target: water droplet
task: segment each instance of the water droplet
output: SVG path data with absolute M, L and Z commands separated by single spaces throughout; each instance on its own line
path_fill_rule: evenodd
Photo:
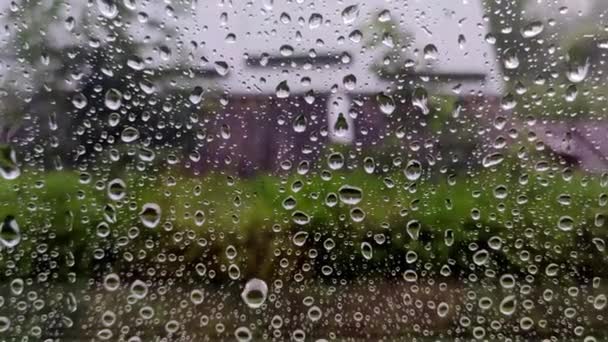
M 340 201 L 345 204 L 350 205 L 355 205 L 359 203 L 362 199 L 363 193 L 362 189 L 354 186 L 348 185 L 344 185 L 339 188 L 338 192 Z
M 121 140 L 126 143 L 130 143 L 135 141 L 140 138 L 139 137 L 139 130 L 136 128 L 131 126 L 127 126 L 121 133 Z
M 290 89 L 287 83 L 287 81 L 282 81 L 277 85 L 276 90 L 276 94 L 277 98 L 285 98 L 289 97 L 290 93 Z
M 380 93 L 376 96 L 376 100 L 382 113 L 386 114 L 387 115 L 391 115 L 394 111 L 396 107 L 395 108 L 395 103 L 392 97 L 382 92 L 383 93 Z
M 140 220 L 145 227 L 150 228 L 154 228 L 160 223 L 161 215 L 161 209 L 159 205 L 155 203 L 147 203 L 143 205 L 142 209 L 139 214 Z
M 350 74 L 348 75 L 346 75 L 343 79 L 343 84 L 346 90 L 351 90 L 351 91 L 355 89 L 357 84 L 357 80 L 355 76 L 356 75 Z
M 202 99 L 204 91 L 202 87 L 198 86 L 195 86 L 189 96 L 189 101 L 193 104 L 195 105 L 200 103 Z
M 104 102 L 107 108 L 111 110 L 117 110 L 120 108 L 122 101 L 122 94 L 121 92 L 117 90 L 112 88 L 106 92 Z
M 292 239 L 293 242 L 296 246 L 301 247 L 305 244 L 307 240 L 309 235 L 308 232 L 304 231 L 300 231 L 295 234 L 294 235 Z
M 568 86 L 565 93 L 564 98 L 567 102 L 571 102 L 575 101 L 578 95 L 578 90 L 576 86 L 577 85 L 572 84 Z
M 304 114 L 299 114 L 294 120 L 293 124 L 293 128 L 294 132 L 299 133 L 305 132 L 307 127 L 307 120 Z
M 590 59 L 585 59 L 584 63 L 580 63 L 574 62 L 570 63 L 567 70 L 566 75 L 569 81 L 573 83 L 579 83 L 583 81 L 587 76 L 590 66 Z
M 310 17 L 308 22 L 309 26 L 310 29 L 314 29 L 319 27 L 322 23 L 323 19 L 322 15 L 318 13 L 313 13 Z
M 357 4 L 353 5 L 351 5 L 345 8 L 344 9 L 341 14 L 344 23 L 346 24 L 350 24 L 352 23 L 358 18 L 359 14 L 359 8 Z
M 415 181 L 419 179 L 421 177 L 422 173 L 422 165 L 419 161 L 415 160 L 410 160 L 407 164 L 405 168 L 404 173 L 406 177 L 409 181 Z
M 510 316 L 514 313 L 516 309 L 517 303 L 516 297 L 513 295 L 509 295 L 502 300 L 499 306 L 499 308 L 500 312 L 504 315 Z
M 420 231 L 422 226 L 421 223 L 417 220 L 411 220 L 407 223 L 406 227 L 406 231 L 411 239 L 414 240 L 418 240 Z
M 343 113 L 339 113 L 335 123 L 334 126 L 334 134 L 338 137 L 344 137 L 348 134 L 349 127 L 348 123 Z
M 9 215 L 4 220 L 0 225 L 0 244 L 10 248 L 17 246 L 21 240 L 21 235 L 19 227 L 14 217 Z
M 10 283 L 10 290 L 13 295 L 18 296 L 22 294 L 24 290 L 25 286 L 23 279 L 19 278 L 15 278 L 17 279 L 13 279 Z
M 430 114 L 430 110 L 428 106 L 428 95 L 427 90 L 421 87 L 417 87 L 413 92 L 412 97 L 412 105 L 420 109 L 424 115 Z
M 438 304 L 437 309 L 437 313 L 439 317 L 446 317 L 449 312 L 449 306 L 446 302 L 442 302 Z
M 111 19 L 115 18 L 118 14 L 118 7 L 115 3 L 114 0 L 96 0 L 98 10 L 99 10 L 104 17 Z
M 495 152 L 485 156 L 482 160 L 482 165 L 487 168 L 495 166 L 501 163 L 504 159 L 503 153 Z
M 11 323 L 11 322 L 9 318 L 5 316 L 0 316 L 0 333 L 5 332 L 10 329 Z
M 122 179 L 117 178 L 110 181 L 108 184 L 107 190 L 108 196 L 111 200 L 115 201 L 119 201 L 125 197 L 126 193 L 126 185 Z
M 429 60 L 436 60 L 438 59 L 438 55 L 439 53 L 437 47 L 433 44 L 427 44 L 423 49 L 423 51 L 424 59 Z
M 17 163 L 17 155 L 15 150 L 9 145 L 0 145 L 0 176 L 7 180 L 12 180 L 17 178 L 21 175 L 21 171 Z
M 569 216 L 563 216 L 559 218 L 558 223 L 558 228 L 563 231 L 571 231 L 574 227 L 574 220 Z
M 509 48 L 504 51 L 503 56 L 503 63 L 506 69 L 515 69 L 519 67 L 520 63 L 519 59 L 517 55 L 517 52 L 515 48 Z
M 255 309 L 261 307 L 264 303 L 266 299 L 268 291 L 268 287 L 266 283 L 262 280 L 255 278 L 251 278 L 246 284 L 244 289 L 241 294 L 241 297 L 246 304 L 251 308 Z
M 524 38 L 532 38 L 540 34 L 544 30 L 544 26 L 542 22 L 540 21 L 532 21 L 524 26 L 521 30 L 521 33 Z
M 81 93 L 78 93 L 74 95 L 72 99 L 72 103 L 76 109 L 82 109 L 86 107 L 88 103 L 88 101 L 85 95 Z
M 299 225 L 305 225 L 309 223 L 310 221 L 310 217 L 305 213 L 301 211 L 295 211 L 292 215 L 292 221 Z
M 246 342 L 251 341 L 252 337 L 252 334 L 248 327 L 240 326 L 242 327 L 239 327 L 235 330 L 234 335 L 237 341 L 240 342 Z
M 135 280 L 132 284 L 130 288 L 130 291 L 133 296 L 138 299 L 142 299 L 146 297 L 148 293 L 148 286 L 143 281 L 139 280 Z
M 226 62 L 222 61 L 216 61 L 214 64 L 215 71 L 221 76 L 225 76 L 228 74 L 229 70 L 229 66 Z
M 371 244 L 367 242 L 362 242 L 361 245 L 361 253 L 363 257 L 367 260 L 371 260 L 373 256 L 373 248 Z
M 112 292 L 117 290 L 119 288 L 120 284 L 120 279 L 118 275 L 114 273 L 112 273 L 105 276 L 104 281 L 104 288 L 108 291 Z
M 473 256 L 473 262 L 478 266 L 482 266 L 486 264 L 489 260 L 490 255 L 488 251 L 484 249 L 479 249 Z
M 389 10 L 382 10 L 378 15 L 378 21 L 381 22 L 387 22 L 391 20 L 391 14 Z

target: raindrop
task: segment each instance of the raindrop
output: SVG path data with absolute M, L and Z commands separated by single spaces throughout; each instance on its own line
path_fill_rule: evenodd
M 96 0 L 97 6 L 97 7 L 103 16 L 107 18 L 111 19 L 115 18 L 118 14 L 118 7 L 115 3 L 114 0 Z
M 579 83 L 583 81 L 587 76 L 590 66 L 590 60 L 586 59 L 584 63 L 571 63 L 568 67 L 568 71 L 567 69 L 566 75 L 569 81 L 573 83 Z
M 126 193 L 126 185 L 124 181 L 121 179 L 117 178 L 108 182 L 107 192 L 110 199 L 114 201 L 119 201 L 125 197 Z
M 317 13 L 313 13 L 310 17 L 308 22 L 309 26 L 310 29 L 314 29 L 319 27 L 322 23 L 323 19 L 322 15 Z
M 266 299 L 268 291 L 268 287 L 266 283 L 262 280 L 255 278 L 251 278 L 246 284 L 244 289 L 241 294 L 241 297 L 246 304 L 251 308 L 255 309 L 261 307 L 264 303 Z
M 430 110 L 428 106 L 428 95 L 427 91 L 423 88 L 422 87 L 418 87 L 413 91 L 412 98 L 412 105 L 420 109 L 424 115 L 430 114 Z
M 0 316 L 0 333 L 5 332 L 10 328 L 11 324 L 11 322 L 9 318 L 5 316 Z
M 299 225 L 305 225 L 309 223 L 310 221 L 310 217 L 305 213 L 301 211 L 295 211 L 292 215 L 292 221 Z
M 139 130 L 136 128 L 131 126 L 127 126 L 121 133 L 121 140 L 126 143 L 130 143 L 135 141 L 140 138 L 139 137 Z
M 419 179 L 421 177 L 422 173 L 422 166 L 420 162 L 416 160 L 410 160 L 407 164 L 405 168 L 404 173 L 406 177 L 409 181 L 415 181 Z
M 395 103 L 392 97 L 382 92 L 383 93 L 380 93 L 376 96 L 376 100 L 382 113 L 386 114 L 387 115 L 391 115 L 394 111 L 396 107 L 395 108 Z
M 571 231 L 574 227 L 574 220 L 569 216 L 563 216 L 559 218 L 558 223 L 558 228 L 563 231 Z
M 437 60 L 438 58 L 438 51 L 437 47 L 433 44 L 429 44 L 425 46 L 423 50 L 424 59 L 429 60 Z
M 517 55 L 517 51 L 513 48 L 509 48 L 504 51 L 503 56 L 503 62 L 506 69 L 515 69 L 519 67 L 520 63 L 519 59 Z
M 133 296 L 138 299 L 142 299 L 146 297 L 148 293 L 148 287 L 143 281 L 139 280 L 135 280 L 132 284 L 130 288 L 130 291 Z
M 0 244 L 10 248 L 17 246 L 21 240 L 21 235 L 19 227 L 14 217 L 9 215 L 4 220 L 0 225 Z
M 202 99 L 204 90 L 203 89 L 203 88 L 199 86 L 195 86 L 189 96 L 189 100 L 192 104 L 196 105 L 200 103 Z
M 122 99 L 122 93 L 119 91 L 115 89 L 111 89 L 106 92 L 104 102 L 107 108 L 111 110 L 117 110 L 120 108 Z
M 542 22 L 540 21 L 532 21 L 526 25 L 521 29 L 521 33 L 524 38 L 532 38 L 538 35 L 544 30 L 544 26 Z
M 292 239 L 293 242 L 296 246 L 301 247 L 305 244 L 308 238 L 308 232 L 304 231 L 300 231 L 295 234 L 294 235 Z
M 154 228 L 160 223 L 161 215 L 161 209 L 159 205 L 155 203 L 147 203 L 143 205 L 142 209 L 139 214 L 140 220 L 145 227 L 150 228 Z
M 343 21 L 346 24 L 350 24 L 352 23 L 358 18 L 359 14 L 359 8 L 357 4 L 353 5 L 351 5 L 345 8 L 341 13 Z
M 334 134 L 338 137 L 343 137 L 347 135 L 349 128 L 348 122 L 347 121 L 343 113 L 339 113 L 335 123 L 334 126 Z
M 21 171 L 17 164 L 17 157 L 16 152 L 11 146 L 7 145 L 0 145 L 0 174 L 3 178 L 7 180 L 12 180 L 20 177 Z
M 513 295 L 509 295 L 502 300 L 499 306 L 499 308 L 500 312 L 504 315 L 510 316 L 511 315 L 515 312 L 517 303 L 516 297 Z
M 362 199 L 363 193 L 362 189 L 354 186 L 348 185 L 344 185 L 339 188 L 338 192 L 340 201 L 345 204 L 350 205 L 355 205 L 359 203 Z
M 371 244 L 367 242 L 362 242 L 361 245 L 361 253 L 363 257 L 367 260 L 371 260 L 373 255 L 373 248 Z
M 346 90 L 351 90 L 351 91 L 355 89 L 357 84 L 357 80 L 355 76 L 356 75 L 350 74 L 348 75 L 346 75 L 343 79 L 343 84 Z
M 276 94 L 277 98 L 285 98 L 289 97 L 290 93 L 290 91 L 287 81 L 282 81 L 277 85 L 276 90 Z

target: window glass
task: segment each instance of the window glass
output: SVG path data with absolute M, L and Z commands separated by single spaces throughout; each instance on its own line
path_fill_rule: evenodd
M 362 341 L 373 340 L 600 341 L 606 339 L 608 204 L 608 123 L 607 119 L 608 2 L 601 0 L 324 0 L 0 0 L 0 341 Z

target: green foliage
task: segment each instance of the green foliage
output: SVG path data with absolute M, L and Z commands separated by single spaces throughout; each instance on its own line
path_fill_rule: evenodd
M 402 270 L 428 263 L 435 265 L 436 272 L 442 265 L 450 264 L 453 276 L 470 267 L 475 249 L 496 249 L 487 264 L 478 267 L 492 266 L 515 272 L 532 265 L 541 268 L 551 263 L 569 262 L 582 270 L 593 269 L 594 273 L 605 273 L 603 246 L 606 237 L 604 217 L 608 214 L 603 200 L 605 181 L 580 174 L 564 176 L 556 170 L 535 171 L 519 166 L 500 165 L 500 170 L 483 170 L 472 176 L 461 174 L 431 177 L 431 170 L 424 170 L 420 180 L 411 183 L 402 173 L 368 175 L 364 171 L 335 172 L 329 180 L 317 174 L 255 177 L 247 179 L 233 179 L 221 174 L 209 174 L 200 178 L 164 173 L 158 176 L 123 175 L 129 193 L 121 202 L 110 201 L 104 181 L 70 172 L 41 173 L 27 172 L 15 181 L 0 181 L 0 217 L 15 216 L 22 232 L 22 242 L 12 250 L 4 249 L 0 254 L 1 277 L 17 274 L 27 276 L 46 270 L 52 273 L 66 267 L 53 269 L 53 262 L 69 265 L 70 271 L 96 274 L 106 270 L 140 272 L 157 262 L 159 255 L 178 255 L 187 268 L 202 262 L 210 269 L 216 269 L 218 264 L 237 263 L 243 275 L 266 277 L 277 271 L 280 258 L 272 252 L 286 243 L 301 251 L 293 259 L 291 272 L 297 272 L 296 266 L 309 261 L 318 276 L 323 265 L 330 265 L 347 277 L 367 273 L 387 276 L 383 271 L 399 265 Z M 346 184 L 363 189 L 363 200 L 356 205 L 367 215 L 362 222 L 355 222 L 351 216 L 352 205 L 340 203 L 333 207 L 326 205 L 326 197 Z M 143 227 L 137 214 L 144 203 L 157 203 L 163 210 L 161 224 L 153 229 Z M 291 219 L 295 209 L 310 216 L 310 223 L 300 226 Z M 575 226 L 567 232 L 558 229 L 558 220 L 564 216 L 572 217 Z M 363 241 L 373 245 L 373 256 L 370 261 L 362 257 L 361 248 Z M 292 242 L 295 233 L 306 231 L 309 235 L 302 247 Z M 100 236 L 97 226 L 105 221 L 112 230 L 108 236 Z M 236 260 L 228 260 L 225 251 L 230 244 L 239 252 Z M 408 233 L 408 224 L 415 221 L 421 223 L 419 235 Z M 290 195 L 296 202 L 295 208 L 288 210 L 281 205 Z M 52 250 L 57 260 L 40 259 L 36 256 Z M 204 211 L 204 224 L 196 225 L 196 211 Z M 325 248 L 328 238 L 338 244 L 331 251 Z M 307 255 L 313 249 L 318 255 L 316 262 Z M 129 260 L 138 256 L 137 270 Z M 453 236 L 453 243 L 446 243 L 446 234 Z M 418 255 L 411 265 L 405 258 Z M 227 276 L 219 271 L 216 280 Z M 24 203 L 17 199 L 30 199 Z

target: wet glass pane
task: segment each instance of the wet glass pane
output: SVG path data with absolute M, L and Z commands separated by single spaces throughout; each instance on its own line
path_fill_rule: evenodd
M 0 340 L 5 341 L 394 341 L 600 341 L 608 339 L 606 324 L 608 271 L 606 249 L 608 234 L 608 123 L 607 118 L 608 2 L 601 0 L 238 0 L 0 0 Z

